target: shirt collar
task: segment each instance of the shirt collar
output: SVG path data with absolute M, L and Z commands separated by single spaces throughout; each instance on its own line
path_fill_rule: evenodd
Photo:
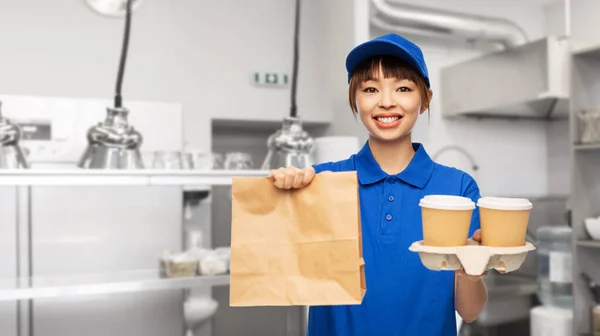
M 405 182 L 421 189 L 427 184 L 432 174 L 434 167 L 434 163 L 425 150 L 423 145 L 419 143 L 412 143 L 415 154 L 407 167 L 401 172 L 393 176 Z M 370 149 L 368 139 L 364 146 L 356 155 L 356 165 L 359 182 L 364 185 L 378 182 L 390 176 L 382 170 L 374 158 Z

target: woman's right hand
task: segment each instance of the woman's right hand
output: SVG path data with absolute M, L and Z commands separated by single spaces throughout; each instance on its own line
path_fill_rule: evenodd
M 290 166 L 286 168 L 280 168 L 276 170 L 271 170 L 269 174 L 269 178 L 273 179 L 275 187 L 282 189 L 299 189 L 304 187 L 308 185 L 313 179 L 316 173 L 314 168 L 312 167 L 301 169 Z

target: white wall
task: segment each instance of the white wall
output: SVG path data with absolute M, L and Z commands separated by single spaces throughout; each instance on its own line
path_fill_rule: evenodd
M 542 195 L 565 187 L 558 186 L 550 190 L 549 185 L 549 157 L 547 148 L 547 123 L 542 121 L 478 120 L 448 120 L 441 117 L 439 94 L 439 77 L 441 68 L 480 54 L 481 52 L 466 44 L 462 45 L 443 43 L 420 37 L 406 36 L 422 47 L 429 68 L 434 94 L 431 110 L 431 120 L 429 124 L 426 115 L 422 116 L 416 126 L 413 137 L 414 141 L 423 142 L 431 156 L 446 145 L 458 145 L 467 150 L 474 158 L 480 168 L 478 172 L 474 173 L 468 160 L 458 152 L 447 152 L 438 158 L 438 162 L 458 167 L 474 175 L 485 195 Z M 502 17 L 513 21 L 522 27 L 530 39 L 537 39 L 546 35 L 546 17 L 541 3 L 514 0 L 506 1 L 478 0 L 422 0 L 419 5 L 473 14 Z M 337 134 L 352 134 L 359 135 L 364 139 L 366 135 L 362 127 L 351 119 L 349 109 L 346 102 L 344 107 L 336 110 L 333 132 Z M 370 38 L 389 33 L 381 31 L 371 30 Z M 552 173 L 554 177 L 564 176 L 564 172 L 560 169 Z M 554 134 L 562 134 L 559 127 L 553 127 Z M 396 0 L 395 2 L 415 3 L 407 0 Z M 566 125 L 563 131 L 566 137 L 567 131 Z

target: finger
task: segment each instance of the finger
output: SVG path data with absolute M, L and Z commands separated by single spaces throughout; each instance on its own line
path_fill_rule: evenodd
M 478 242 L 481 242 L 482 237 L 481 234 L 481 229 L 477 229 L 474 233 L 472 239 Z
M 284 187 L 285 178 L 285 174 L 278 172 L 279 173 L 275 173 L 274 178 L 275 179 L 274 183 L 277 188 L 283 189 Z
M 303 187 L 306 186 L 311 183 L 312 179 L 313 180 L 316 173 L 314 168 L 311 167 L 311 168 L 306 169 L 306 171 L 302 181 L 302 185 Z
M 302 187 L 302 183 L 306 173 L 305 172 L 305 171 L 301 169 L 297 169 L 292 183 L 292 188 L 300 188 Z
M 285 179 L 285 170 L 284 168 L 280 168 L 274 171 L 273 170 L 273 175 L 274 183 L 277 188 L 283 188 L 283 184 Z
M 290 189 L 294 180 L 296 174 L 295 171 L 296 170 L 292 167 L 290 167 L 285 170 L 285 177 L 283 185 L 284 190 L 285 189 Z

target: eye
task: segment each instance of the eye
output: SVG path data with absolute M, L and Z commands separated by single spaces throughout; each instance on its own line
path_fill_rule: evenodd
M 401 88 L 400 86 L 397 90 L 397 91 L 402 92 L 408 92 L 412 91 L 409 87 L 403 86 Z
M 364 89 L 363 92 L 370 93 L 376 93 L 377 91 L 378 90 L 372 87 L 368 87 Z

